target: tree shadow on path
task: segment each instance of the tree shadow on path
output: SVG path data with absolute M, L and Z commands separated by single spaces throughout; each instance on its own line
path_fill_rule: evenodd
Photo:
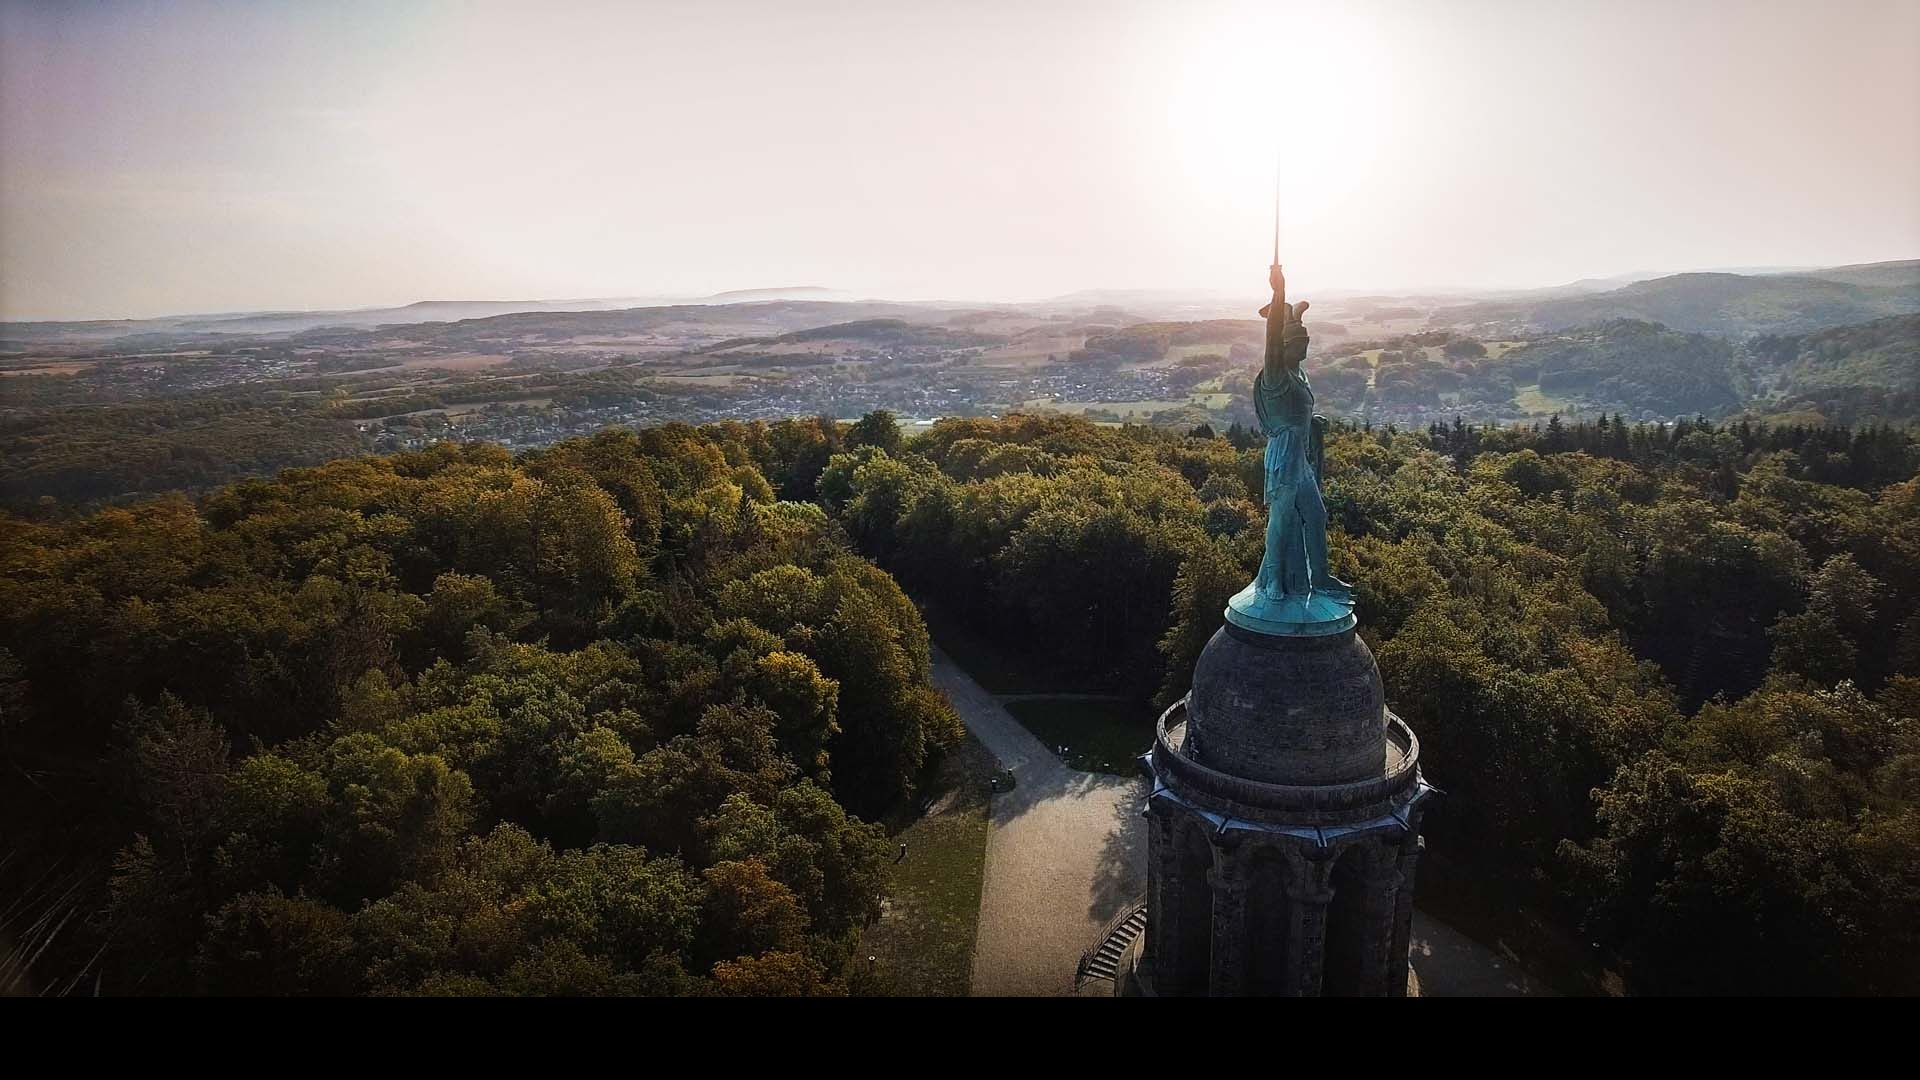
M 1142 899 L 1146 886 L 1146 820 L 1143 813 L 1147 791 L 1145 779 L 1132 781 L 1125 795 L 1114 804 L 1112 827 L 1103 839 L 1092 883 L 1088 914 L 1090 919 L 1103 924 L 1120 913 L 1123 908 Z

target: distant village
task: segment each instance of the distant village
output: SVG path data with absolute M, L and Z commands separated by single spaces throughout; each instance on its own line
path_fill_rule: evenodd
M 969 358 L 960 353 L 921 368 L 930 378 L 875 380 L 852 377 L 846 367 L 797 368 L 776 379 L 757 379 L 733 388 L 731 393 L 665 391 L 623 402 L 583 404 L 494 402 L 468 411 L 438 410 L 358 422 L 358 429 L 382 452 L 417 448 L 444 440 L 491 441 L 511 449 L 538 447 L 613 425 L 641 426 L 673 421 L 698 424 L 722 420 L 765 420 L 820 415 L 849 420 L 877 408 L 892 411 L 907 425 L 956 416 L 993 416 L 1020 409 L 1067 409 L 1104 422 L 1200 422 L 1213 418 L 1183 390 L 1173 388 L 1173 369 L 1104 370 L 1086 365 L 1060 365 L 1028 372 L 992 373 L 951 364 Z M 1137 403 L 1171 406 L 1143 412 L 1129 407 Z M 879 363 L 899 362 L 897 355 L 872 358 Z

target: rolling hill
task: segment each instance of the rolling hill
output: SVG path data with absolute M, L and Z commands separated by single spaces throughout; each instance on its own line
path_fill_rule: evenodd
M 1795 395 L 1849 387 L 1869 387 L 1902 392 L 1920 392 L 1920 314 L 1885 318 L 1858 325 L 1837 328 L 1808 335 L 1791 344 L 1791 360 L 1785 373 L 1784 388 Z
M 845 349 L 949 349 L 996 345 L 1007 340 L 1005 336 L 909 322 L 900 318 L 872 318 L 807 328 L 773 336 L 741 338 L 720 342 L 697 351 L 722 354 L 830 351 Z
M 1611 319 L 1626 318 L 1659 323 L 1683 331 L 1728 335 L 1760 333 L 1802 333 L 1894 315 L 1920 313 L 1920 262 L 1874 264 L 1787 275 L 1745 275 L 1726 273 L 1684 273 L 1633 283 L 1603 293 L 1468 305 L 1447 309 L 1439 320 L 1452 325 L 1515 324 L 1536 331 L 1559 331 Z
M 1900 261 L 1849 265 L 1805 272 L 1799 275 L 1866 287 L 1912 288 L 1920 285 L 1920 260 L 1904 260 Z
M 1535 382 L 1541 392 L 1604 407 L 1618 407 L 1633 411 L 1649 408 L 1672 414 L 1696 411 L 1716 415 L 1741 401 L 1732 377 L 1733 345 L 1708 335 L 1684 333 L 1643 321 L 1619 319 L 1562 334 L 1510 350 L 1492 365 L 1509 373 L 1516 383 Z

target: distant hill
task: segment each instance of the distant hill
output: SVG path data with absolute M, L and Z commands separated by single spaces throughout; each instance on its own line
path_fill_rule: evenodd
M 1241 293 L 1230 293 L 1212 289 L 1086 289 L 1049 298 L 1041 303 L 1051 305 L 1105 305 L 1125 307 L 1131 305 L 1152 306 L 1169 303 L 1202 303 L 1221 302 L 1244 306 L 1245 296 Z
M 173 321 L 178 332 L 210 334 L 247 334 L 292 333 L 328 327 L 371 328 L 381 326 L 456 321 L 527 312 L 601 311 L 636 306 L 642 300 L 630 299 L 495 301 L 420 301 L 400 307 L 340 311 L 247 313 L 238 315 L 182 318 Z
M 141 347 L 246 347 L 275 341 L 316 348 L 383 347 L 438 347 L 510 350 L 518 344 L 631 345 L 653 348 L 696 347 L 734 339 L 770 337 L 808 328 L 885 318 L 922 323 L 940 323 L 953 316 L 955 306 L 871 301 L 774 300 L 725 304 L 689 303 L 654 306 L 621 306 L 621 301 L 487 302 L 425 302 L 401 308 L 341 313 L 276 313 L 210 318 L 60 323 L 36 322 L 0 324 L 0 352 L 84 355 L 94 349 Z
M 1512 323 L 1537 331 L 1559 331 L 1611 319 L 1625 318 L 1660 323 L 1679 330 L 1727 335 L 1758 333 L 1801 333 L 1893 315 L 1920 313 L 1920 275 L 1911 262 L 1878 264 L 1791 275 L 1744 275 L 1725 273 L 1683 273 L 1630 284 L 1602 293 L 1466 305 L 1445 310 L 1439 317 L 1454 325 Z
M 0 342 L 12 344 L 87 344 L 109 342 L 138 335 L 204 339 L 294 334 L 326 328 L 369 329 L 377 327 L 466 320 L 529 312 L 590 312 L 633 308 L 659 302 L 643 298 L 609 298 L 601 299 L 505 301 L 421 301 L 397 307 L 338 310 L 241 312 L 174 316 L 138 320 L 42 321 L 0 323 Z
M 1586 296 L 1618 289 L 1626 285 L 1669 275 L 1665 272 L 1634 272 L 1602 278 L 1583 278 L 1560 285 L 1536 288 L 1476 289 L 1464 295 L 1466 300 L 1520 302 L 1537 302 L 1561 297 Z M 1457 301 L 1463 297 L 1453 297 Z
M 772 336 L 798 330 L 887 317 L 915 323 L 941 323 L 962 312 L 979 313 L 978 318 L 1031 323 L 1038 317 L 1014 311 L 981 313 L 980 307 L 940 302 L 857 301 L 793 298 L 712 303 L 703 300 L 666 303 L 609 299 L 568 301 L 425 301 L 401 307 L 355 311 L 246 313 L 137 320 L 0 323 L 0 355 L 29 351 L 53 355 L 84 355 L 95 349 L 141 346 L 242 347 L 271 341 L 337 347 L 396 343 L 461 345 L 498 344 L 523 336 L 535 341 L 588 343 L 641 335 L 657 346 L 709 344 L 731 338 Z
M 1920 315 L 1904 315 L 1802 335 L 1764 336 L 1748 342 L 1747 351 L 1762 369 L 1778 373 L 1780 396 L 1763 404 L 1764 412 L 1820 417 L 1820 421 L 1851 425 L 1881 423 L 1900 425 L 1920 422 Z
M 1848 387 L 1873 387 L 1906 392 L 1920 391 L 1920 315 L 1906 315 L 1809 334 L 1792 342 L 1784 386 L 1791 395 Z
M 1090 334 L 1083 348 L 1071 354 L 1075 361 L 1116 364 L 1160 361 L 1172 348 L 1187 346 L 1217 346 L 1217 352 L 1227 354 L 1235 344 L 1259 345 L 1264 339 L 1265 324 L 1258 320 L 1232 319 L 1211 319 L 1194 321 L 1140 323 L 1110 331 Z
M 1920 260 L 1897 261 L 1843 266 L 1805 272 L 1799 275 L 1872 288 L 1907 288 L 1920 287 Z
M 824 340 L 849 340 L 891 345 L 984 345 L 1004 341 L 1002 336 L 957 330 L 936 326 L 916 325 L 895 317 L 855 321 L 806 329 L 782 335 L 775 340 L 786 342 L 798 342 Z
M 806 328 L 774 336 L 741 338 L 720 342 L 699 351 L 733 353 L 816 351 L 808 346 L 897 349 L 920 348 L 949 349 L 1001 344 L 1007 340 L 1005 336 L 911 322 L 898 318 L 873 318 Z
M 1609 408 L 1650 409 L 1665 415 L 1703 412 L 1713 416 L 1741 402 L 1732 378 L 1733 345 L 1708 335 L 1685 333 L 1644 321 L 1621 319 L 1598 324 L 1510 350 L 1492 365 L 1509 373 L 1516 383 L 1537 383 L 1539 392 Z
M 645 309 L 668 310 L 787 300 L 822 302 L 846 297 L 845 293 L 818 287 L 742 290 L 703 297 L 628 297 L 546 300 L 427 300 L 394 307 L 308 311 L 294 310 L 200 314 L 133 320 L 48 321 L 0 323 L 0 341 L 11 343 L 78 344 L 112 341 L 135 335 L 165 335 L 173 337 L 257 336 L 291 334 L 330 329 L 365 329 L 433 323 L 450 323 L 520 314 L 594 313 Z
M 1125 328 L 1120 334 L 1133 338 L 1164 339 L 1167 346 L 1200 345 L 1244 343 L 1259 344 L 1264 341 L 1265 322 L 1255 319 L 1213 319 L 1194 321 L 1142 323 Z
M 788 287 L 735 290 L 714 293 L 704 298 L 705 302 L 720 303 L 735 303 L 768 300 L 811 299 L 826 299 L 845 296 L 845 291 L 815 286 Z
M 945 320 L 949 310 L 888 302 L 847 303 L 824 301 L 786 300 L 713 305 L 691 304 L 589 312 L 525 312 L 425 326 L 407 332 L 407 336 L 443 344 L 561 343 L 620 342 L 688 345 L 715 348 L 815 328 L 874 320 L 916 321 L 930 324 Z
M 656 348 L 699 347 L 734 338 L 775 336 L 797 330 L 889 318 L 917 324 L 948 321 L 958 329 L 1011 337 L 1038 329 L 1049 339 L 1039 355 L 1068 351 L 1073 333 L 1100 338 L 1130 327 L 1132 336 L 1114 338 L 1125 355 L 1145 352 L 1171 319 L 1205 327 L 1256 327 L 1257 290 L 1235 295 L 1201 290 L 1090 290 L 1023 305 L 973 302 L 853 300 L 846 292 L 815 285 L 728 291 L 701 298 L 596 298 L 548 300 L 432 300 L 393 307 L 350 310 L 231 312 L 146 319 L 0 323 L 0 353 L 81 356 L 99 348 L 238 348 L 270 339 L 298 338 L 301 344 L 347 345 L 355 340 L 399 349 L 426 342 L 499 344 L 521 332 L 548 344 L 597 344 L 610 337 L 642 339 L 620 343 Z M 1920 313 L 1920 259 L 1782 273 L 1685 272 L 1642 280 L 1641 273 L 1577 281 L 1543 290 L 1397 294 L 1329 292 L 1316 296 L 1314 319 L 1350 324 L 1362 336 L 1402 334 L 1425 327 L 1471 328 L 1480 336 L 1553 333 L 1620 317 L 1655 322 L 1685 331 L 1729 335 L 1797 335 L 1891 316 Z M 1167 345 L 1234 343 L 1250 331 L 1232 329 L 1217 341 L 1168 337 Z
M 1263 301 L 1257 284 L 1251 290 L 1234 292 L 1206 289 L 1091 289 L 1066 294 L 1025 305 L 1034 310 L 1053 313 L 1092 309 L 1097 312 L 1106 309 L 1133 314 L 1126 321 L 1135 321 L 1143 317 L 1166 319 L 1209 319 L 1240 314 L 1259 307 Z

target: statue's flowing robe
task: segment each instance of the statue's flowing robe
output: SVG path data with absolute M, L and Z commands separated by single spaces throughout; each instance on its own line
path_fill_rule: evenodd
M 1296 367 L 1292 373 L 1270 383 L 1264 370 L 1256 376 L 1253 389 L 1255 412 L 1268 439 L 1265 455 L 1265 499 L 1268 504 L 1291 504 L 1301 485 L 1318 483 L 1307 458 L 1312 432 L 1314 395 L 1304 371 Z

